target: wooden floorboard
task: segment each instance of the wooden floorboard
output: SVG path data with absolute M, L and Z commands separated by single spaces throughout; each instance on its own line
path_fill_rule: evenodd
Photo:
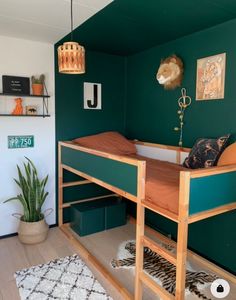
M 35 245 L 24 245 L 20 243 L 17 236 L 7 238 L 0 240 L 0 300 L 20 300 L 14 277 L 15 270 L 16 271 L 36 265 L 42 264 L 54 259 L 71 255 L 78 252 L 68 240 L 62 231 L 58 228 L 51 228 L 47 239 L 45 242 Z M 105 280 L 100 275 L 96 270 L 92 270 L 95 276 L 111 295 L 114 299 L 121 300 L 118 295 L 115 289 Z
M 0 300 L 18 300 L 20 299 L 17 287 L 15 281 L 14 276 L 14 272 L 31 266 L 40 264 L 45 263 L 53 259 L 66 256 L 75 253 L 73 247 L 69 244 L 67 240 L 64 236 L 62 232 L 57 228 L 53 228 L 49 230 L 49 234 L 48 239 L 44 242 L 40 244 L 34 245 L 24 245 L 20 243 L 17 236 L 4 239 L 0 240 L 0 264 L 1 268 L 0 273 Z
M 129 292 L 133 294 L 134 290 L 134 269 L 127 269 L 123 268 L 115 269 L 111 268 L 110 263 L 112 259 L 117 257 L 117 253 L 122 242 L 135 239 L 135 224 L 129 223 L 127 225 L 119 227 L 106 231 L 82 237 L 76 236 L 81 244 L 88 249 L 88 250 L 111 274 L 114 277 L 121 283 L 122 283 Z M 198 259 L 195 260 L 193 255 L 190 255 L 188 263 L 186 268 L 193 269 L 197 271 L 202 270 L 213 274 L 212 268 L 208 268 L 208 265 L 204 264 Z M 149 288 L 144 288 L 143 300 L 157 300 L 159 299 Z M 231 281 L 229 281 L 231 288 L 231 294 L 224 300 L 235 300 L 236 290 L 236 285 Z M 158 237 L 152 233 L 152 230 L 147 230 L 146 235 L 151 238 L 156 242 L 161 241 Z M 204 288 L 204 292 L 211 300 L 216 299 L 211 295 L 210 286 Z M 192 294 L 187 294 L 185 298 L 187 300 L 195 300 L 200 299 Z M 214 271 L 220 278 L 224 278 L 223 274 L 217 267 Z M 173 247 L 175 244 L 173 241 Z M 228 279 L 227 277 L 224 279 Z
M 25 245 L 21 244 L 16 236 L 0 240 L 0 300 L 20 300 L 18 290 L 15 283 L 14 274 L 15 271 L 35 265 L 48 262 L 49 260 L 77 253 L 76 249 L 68 242 L 68 240 L 58 227 L 50 229 L 48 238 L 44 243 L 36 245 Z M 80 241 L 117 279 L 124 284 L 124 285 L 132 294 L 134 286 L 134 275 L 133 270 L 125 269 L 121 269 L 115 270 L 110 267 L 110 261 L 117 256 L 119 245 L 124 241 L 135 238 L 135 224 L 130 224 L 110 230 L 80 238 L 79 239 Z M 96 271 L 92 270 L 94 274 L 104 287 L 112 296 L 114 300 L 123 300 L 116 292 L 106 281 L 102 279 Z M 200 262 L 192 257 L 190 257 L 190 265 L 195 269 L 202 269 L 207 271 L 207 265 L 201 265 Z M 147 289 L 144 289 L 144 300 L 158 300 L 159 298 Z M 235 300 L 236 290 L 236 286 L 231 283 L 231 294 L 224 300 Z M 197 300 L 198 298 L 192 295 L 188 295 L 185 300 Z M 208 297 L 215 298 L 212 297 L 208 288 L 206 291 Z M 147 232 L 148 237 L 150 237 L 154 235 Z

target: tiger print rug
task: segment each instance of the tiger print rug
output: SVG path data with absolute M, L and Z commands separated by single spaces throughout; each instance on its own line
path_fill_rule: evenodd
M 144 247 L 144 268 L 145 272 L 152 276 L 154 280 L 169 292 L 173 295 L 175 295 L 176 267 L 168 261 L 147 247 Z M 219 277 L 215 276 L 217 275 L 209 274 L 203 271 L 194 271 L 189 264 L 187 265 L 186 278 L 186 290 L 196 295 L 201 299 L 208 300 L 212 300 L 203 294 L 201 290 L 207 284 L 211 283 Z M 113 259 L 111 262 L 111 266 L 114 268 L 131 268 L 135 266 L 135 241 L 126 241 L 120 245 L 119 254 L 120 252 L 119 259 Z M 162 245 L 173 253 L 174 249 L 163 244 Z

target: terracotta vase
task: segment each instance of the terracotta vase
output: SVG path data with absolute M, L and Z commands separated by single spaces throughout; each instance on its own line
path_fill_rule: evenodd
M 33 95 L 43 95 L 43 84 L 32 84 L 32 91 Z

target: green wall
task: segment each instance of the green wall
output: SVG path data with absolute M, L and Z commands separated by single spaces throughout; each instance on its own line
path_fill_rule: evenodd
M 55 75 L 56 97 L 56 137 L 57 141 L 62 140 L 69 140 L 78 137 L 110 130 L 116 130 L 124 133 L 125 119 L 124 111 L 125 101 L 124 87 L 125 85 L 125 69 L 126 65 L 124 56 L 123 57 L 96 52 L 86 51 L 86 73 L 82 75 L 71 75 L 58 73 L 57 56 L 55 51 L 55 64 L 56 70 Z M 102 110 L 87 110 L 83 109 L 83 82 L 102 83 Z M 57 48 L 58 43 L 55 48 Z
M 126 59 L 123 57 L 96 52 L 86 51 L 86 73 L 82 75 L 71 75 L 58 73 L 57 56 L 57 47 L 61 41 L 55 45 L 55 87 L 56 99 L 55 103 L 56 119 L 56 148 L 58 141 L 71 140 L 77 137 L 84 136 L 110 130 L 118 131 L 124 134 L 125 122 L 125 81 Z M 83 82 L 102 83 L 102 110 L 87 110 L 83 109 Z M 85 186 L 73 187 L 64 189 L 64 202 L 110 194 L 111 192 L 95 185 L 90 184 Z M 67 181 L 78 180 L 76 176 L 72 176 L 65 171 L 64 180 Z M 64 222 L 70 221 L 70 216 L 69 209 L 64 209 Z
M 81 136 L 109 130 L 117 130 L 124 133 L 131 138 L 173 145 L 178 145 L 178 134 L 172 130 L 178 124 L 177 111 L 177 100 L 180 95 L 180 88 L 173 91 L 166 91 L 158 83 L 155 78 L 157 69 L 162 58 L 174 53 L 182 57 L 185 65 L 185 71 L 183 85 L 187 89 L 187 93 L 192 97 L 193 103 L 186 113 L 186 126 L 184 130 L 184 146 L 192 146 L 197 137 L 214 137 L 228 133 L 236 134 L 236 38 L 236 21 L 231 21 L 222 25 L 203 31 L 194 34 L 148 50 L 132 56 L 124 57 L 89 51 L 86 55 L 86 75 L 64 75 L 58 73 L 55 54 L 56 112 L 56 140 L 68 140 Z M 236 273 L 236 261 L 235 257 L 236 247 L 235 231 L 236 227 L 236 213 L 231 212 L 190 225 L 189 245 L 192 249 L 234 273 Z M 226 51 L 226 69 L 225 100 L 195 102 L 196 63 L 197 59 Z M 83 81 L 102 83 L 102 110 L 83 110 Z M 154 213 L 148 212 L 147 222 L 155 228 L 176 237 L 176 228 L 175 224 Z M 91 194 L 96 192 L 100 195 L 103 191 L 92 188 L 82 192 Z M 66 196 L 69 202 L 70 195 L 75 200 L 77 191 L 68 191 Z
M 196 33 L 168 43 L 128 57 L 127 64 L 127 100 L 126 123 L 126 134 L 131 138 L 173 145 L 178 145 L 178 134 L 172 129 L 178 124 L 177 111 L 177 100 L 180 95 L 180 89 L 169 91 L 164 90 L 162 86 L 157 83 L 155 76 L 161 59 L 174 53 L 183 58 L 185 69 L 183 85 L 187 90 L 187 94 L 192 97 L 192 104 L 186 113 L 186 126 L 184 130 L 184 146 L 191 147 L 196 139 L 200 137 L 216 137 L 228 133 L 236 134 L 236 38 L 236 21 L 234 20 L 207 30 Z M 236 240 L 235 236 L 236 226 L 236 212 L 232 212 L 190 225 L 189 245 L 193 249 L 235 273 L 236 273 Z M 226 69 L 225 96 L 224 100 L 206 101 L 195 101 L 196 63 L 197 59 L 224 52 L 226 52 Z M 176 235 L 176 228 L 173 224 L 156 215 L 150 213 L 146 221 L 166 232 Z
M 170 91 L 166 91 L 157 81 L 155 77 L 161 59 L 166 57 L 174 53 L 178 55 L 183 59 L 184 65 L 184 76 L 183 85 L 187 90 L 187 94 L 192 97 L 192 105 L 186 112 L 186 126 L 184 129 L 184 146 L 192 146 L 196 138 L 201 137 L 213 137 L 228 133 L 236 133 L 236 127 L 235 115 L 236 109 L 236 39 L 234 39 L 236 32 L 236 21 L 234 20 L 207 30 L 199 32 L 140 53 L 129 57 L 127 62 L 128 74 L 127 113 L 127 133 L 130 137 L 145 140 L 174 145 L 177 145 L 178 139 L 178 134 L 172 129 L 178 124 L 177 111 L 177 100 L 180 96 L 180 88 Z M 226 52 L 226 68 L 225 97 L 223 100 L 207 101 L 195 101 L 196 63 L 198 58 L 205 57 Z

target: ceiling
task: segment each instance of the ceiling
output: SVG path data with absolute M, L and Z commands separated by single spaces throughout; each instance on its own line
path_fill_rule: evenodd
M 236 0 L 145 0 L 115 0 L 110 4 L 75 30 L 74 38 L 88 49 L 122 55 L 129 55 L 149 48 L 181 37 L 227 21 L 236 17 Z
M 84 45 L 87 49 L 122 55 L 129 55 L 167 42 L 206 28 L 219 24 L 232 19 L 236 18 L 236 0 L 230 0 L 147 0 L 73 0 L 74 4 L 74 39 Z M 16 37 L 44 42 L 55 43 L 70 32 L 70 0 L 0 0 L 0 35 Z
M 70 32 L 70 0 L 0 0 L 0 35 L 20 38 L 45 42 L 54 43 Z M 111 0 L 74 0 L 74 27 L 78 26 L 95 14 L 101 9 L 111 2 Z

